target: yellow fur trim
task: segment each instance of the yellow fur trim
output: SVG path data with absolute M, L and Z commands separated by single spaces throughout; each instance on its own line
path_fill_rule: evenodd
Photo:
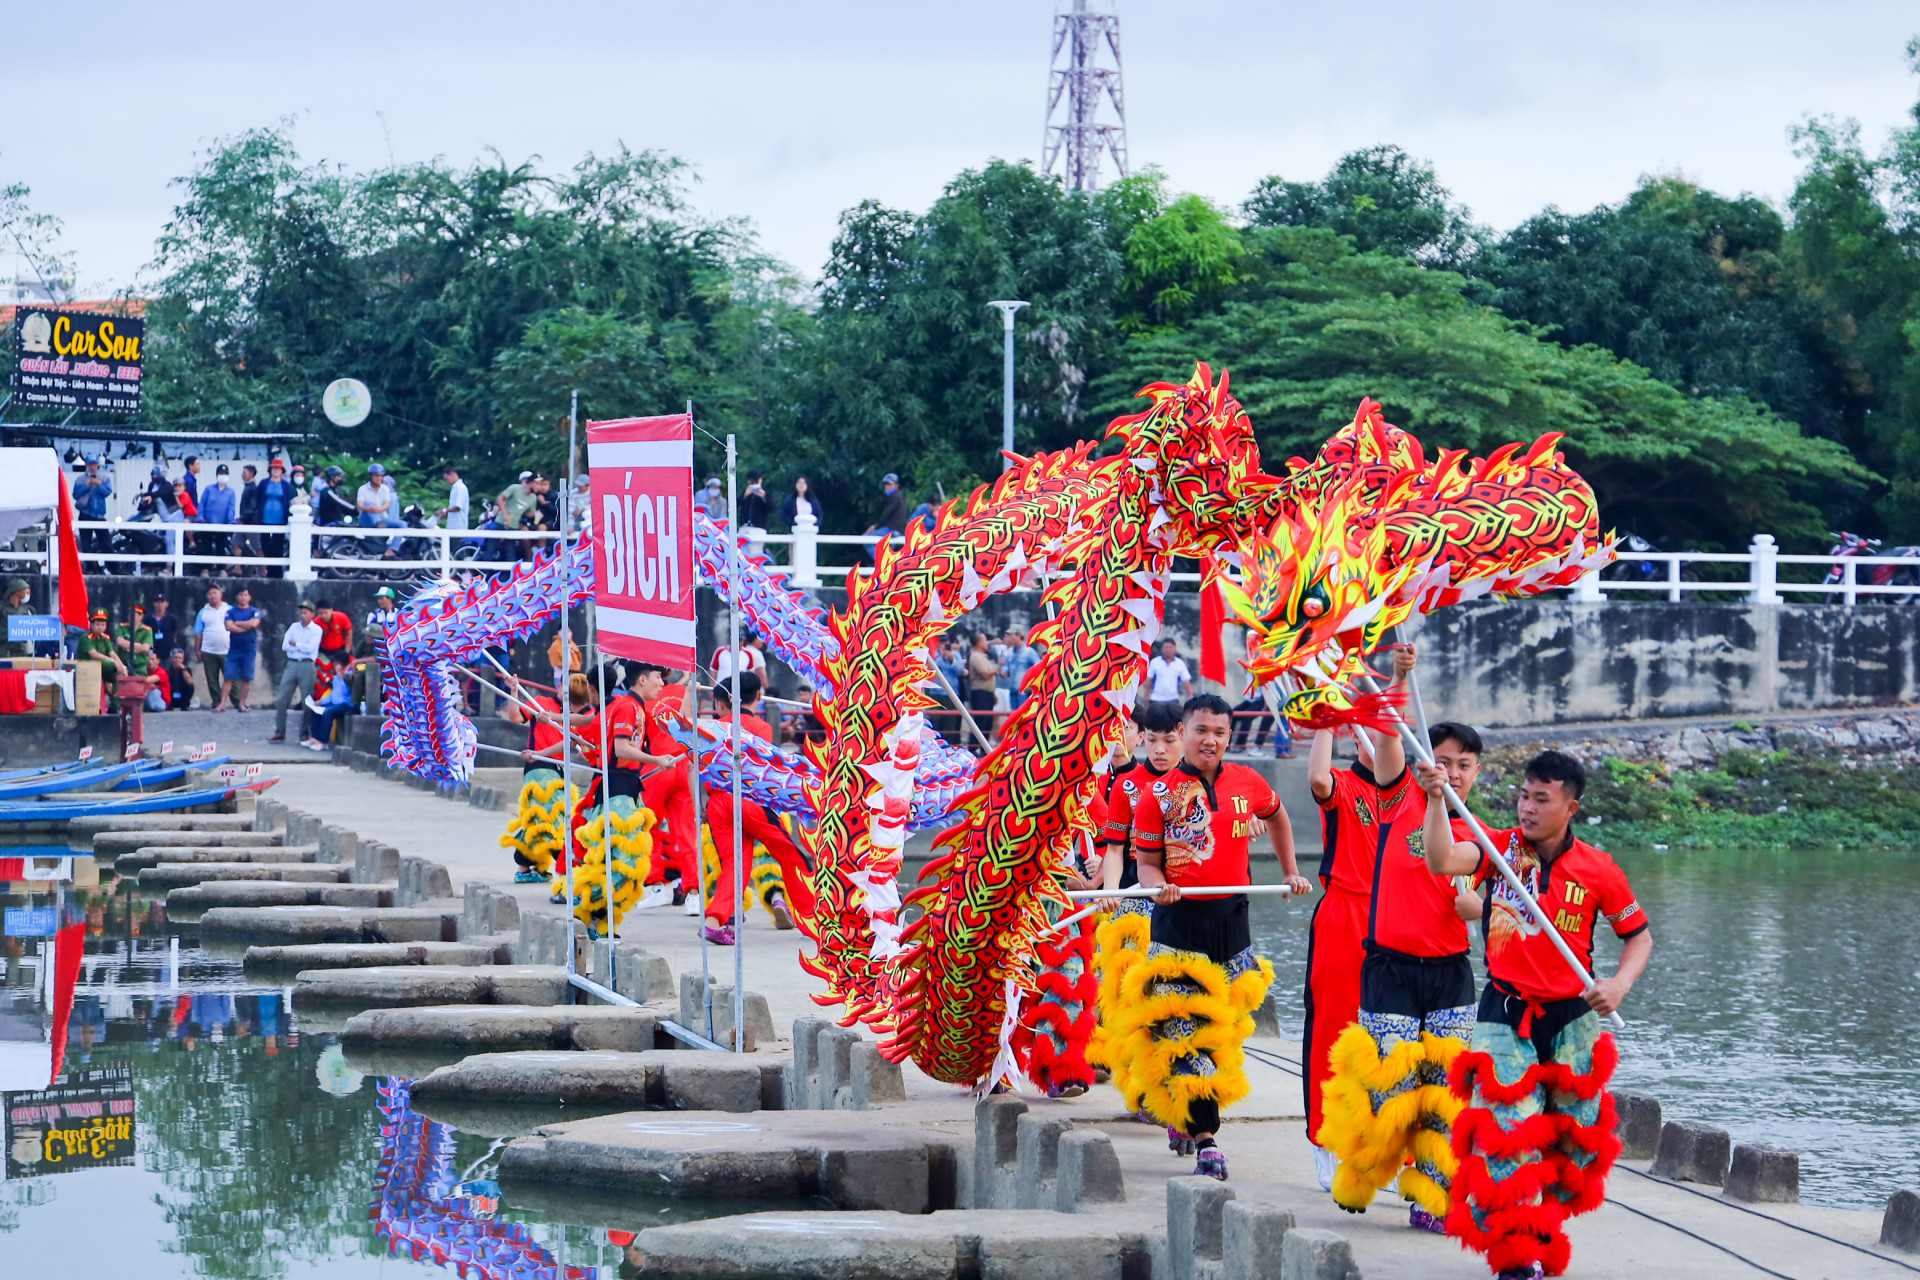
M 611 932 L 642 894 L 651 859 L 655 818 L 651 811 L 636 806 L 629 797 L 616 797 L 580 828 L 584 858 L 575 875 L 575 916 L 593 925 L 609 915 L 609 843 L 611 847 Z
M 1221 965 L 1192 954 L 1171 953 L 1138 959 L 1128 967 L 1121 983 L 1120 1006 L 1109 1036 L 1126 1068 L 1114 1073 L 1130 1109 L 1145 1108 L 1163 1123 L 1185 1130 L 1190 1123 L 1190 1104 L 1207 1098 L 1223 1109 L 1245 1098 L 1250 1090 L 1244 1070 L 1243 1043 L 1254 1030 L 1250 1010 L 1237 1007 L 1250 991 L 1262 994 L 1271 979 L 1271 967 L 1243 977 L 1259 979 L 1252 983 L 1230 985 Z M 1193 1054 L 1207 1054 L 1215 1067 L 1211 1076 L 1175 1075 L 1174 1061 Z M 1153 1025 L 1178 1017 L 1196 1023 L 1193 1034 L 1176 1038 L 1156 1039 Z M 1178 992 L 1148 995 L 1150 985 L 1180 979 L 1202 988 L 1196 993 Z
M 784 877 L 779 864 L 764 844 L 755 841 L 751 846 L 752 859 L 749 865 L 751 895 L 771 913 L 771 898 L 776 891 L 784 894 Z
M 1444 1085 L 1411 1083 L 1437 1069 L 1441 1074 L 1464 1047 L 1460 1041 L 1426 1034 L 1418 1041 L 1401 1041 L 1383 1058 L 1373 1037 L 1357 1021 L 1344 1029 L 1329 1051 L 1330 1074 L 1322 1090 L 1322 1124 L 1314 1140 L 1337 1155 L 1341 1162 L 1332 1193 L 1338 1204 L 1363 1211 L 1378 1192 L 1399 1177 L 1402 1196 L 1443 1217 L 1449 1204 L 1446 1187 L 1407 1165 L 1416 1160 L 1432 1165 L 1449 1186 L 1458 1166 L 1445 1136 L 1465 1105 Z M 1393 1092 L 1376 1107 L 1374 1098 Z
M 569 824 L 568 806 L 562 796 L 564 782 L 560 775 L 546 770 L 536 770 L 525 777 L 520 793 L 515 821 L 500 838 L 500 846 L 523 855 L 534 868 L 544 874 L 550 874 L 556 859 L 565 847 L 565 831 Z M 577 788 L 573 794 L 574 803 L 578 800 Z
M 1117 1024 L 1120 1017 L 1121 982 L 1127 969 L 1146 955 L 1150 940 L 1150 918 L 1142 914 L 1132 913 L 1110 917 L 1097 925 L 1095 933 L 1096 949 L 1094 963 L 1099 982 L 1097 999 L 1098 1021 L 1087 1055 L 1091 1064 L 1108 1066 L 1114 1086 L 1124 1095 L 1129 1094 L 1126 1079 L 1127 1056 L 1119 1050 L 1121 1037 Z M 1130 1102 L 1130 1106 L 1137 1108 L 1138 1102 Z

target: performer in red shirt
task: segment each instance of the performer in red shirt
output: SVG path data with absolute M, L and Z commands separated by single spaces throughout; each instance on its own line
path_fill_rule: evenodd
M 1309 933 L 1305 1007 L 1303 1088 L 1308 1132 L 1322 1188 L 1331 1190 L 1337 1161 L 1319 1136 L 1324 1119 L 1323 1097 L 1333 1045 L 1359 1014 L 1360 977 L 1372 895 L 1374 866 L 1383 815 L 1391 812 L 1411 786 L 1399 737 L 1366 730 L 1360 733 L 1361 760 L 1346 770 L 1332 768 L 1333 732 L 1316 732 L 1309 753 L 1309 787 L 1322 812 L 1323 850 L 1319 876 L 1328 893 L 1316 906 Z M 1403 682 L 1414 658 L 1411 645 L 1394 650 L 1394 685 Z
M 1324 1117 L 1318 1140 L 1340 1160 L 1331 1188 L 1336 1204 L 1363 1213 L 1377 1191 L 1398 1180 L 1399 1194 L 1410 1202 L 1410 1226 L 1442 1234 L 1456 1162 L 1450 1148 L 1451 1125 L 1461 1109 L 1448 1084 L 1448 1069 L 1467 1044 L 1474 1022 L 1476 1005 L 1467 921 L 1481 916 L 1481 898 L 1427 867 L 1424 849 L 1427 796 L 1409 787 L 1384 824 L 1375 857 L 1357 1017 L 1334 1042 L 1322 1102 Z M 1478 773 L 1481 737 L 1469 726 L 1441 722 L 1428 731 L 1435 758 L 1458 794 L 1468 797 Z M 1465 820 L 1453 819 L 1453 840 L 1472 840 Z
M 1111 1033 L 1129 1048 L 1127 1105 L 1145 1108 L 1169 1127 L 1170 1146 L 1183 1152 L 1190 1142 L 1197 1153 L 1196 1174 L 1226 1179 L 1226 1162 L 1216 1143 L 1221 1109 L 1247 1096 L 1241 1045 L 1273 977 L 1272 966 L 1252 951 L 1247 895 L 1206 893 L 1207 887 L 1249 884 L 1249 844 L 1256 827 L 1265 827 L 1292 892 L 1310 893 L 1312 884 L 1298 874 L 1288 817 L 1263 776 L 1244 766 L 1223 763 L 1232 723 L 1230 706 L 1215 694 L 1190 698 L 1182 714 L 1182 765 L 1151 785 L 1147 800 L 1136 805 L 1132 835 L 1141 886 L 1157 889 L 1148 957 L 1129 968 L 1123 984 L 1121 1022 Z
M 1421 764 L 1417 780 L 1429 797 L 1423 836 L 1427 865 L 1439 875 L 1472 875 L 1486 886 L 1487 975 L 1469 1050 L 1458 1057 L 1451 1072 L 1452 1088 L 1464 1107 L 1453 1127 L 1452 1150 L 1459 1162 L 1446 1230 L 1486 1256 L 1492 1271 L 1503 1280 L 1564 1273 L 1571 1256 L 1564 1220 L 1602 1204 L 1606 1174 L 1620 1150 L 1613 1100 L 1605 1087 L 1617 1063 L 1618 1049 L 1598 1020 L 1621 1006 L 1653 950 L 1649 924 L 1624 874 L 1606 853 L 1575 838 L 1571 827 L 1585 784 L 1585 767 L 1564 753 L 1547 750 L 1528 763 L 1516 807 L 1519 826 L 1490 836 L 1584 968 L 1592 975 L 1595 936 L 1603 919 L 1624 942 L 1614 976 L 1585 985 L 1554 947 L 1552 940 L 1476 844 L 1453 840 L 1438 768 Z
M 1109 773 L 1102 788 L 1107 814 L 1099 836 L 1104 848 L 1100 870 L 1100 888 L 1129 889 L 1139 884 L 1132 842 L 1134 811 L 1155 781 L 1166 776 L 1181 761 L 1180 710 L 1176 704 L 1151 702 L 1136 710 L 1123 731 L 1120 760 Z M 1097 1026 L 1086 1054 L 1091 1065 L 1107 1067 L 1116 1088 L 1126 1096 L 1125 1055 L 1117 1052 L 1117 1039 L 1110 1030 L 1117 1022 L 1125 971 L 1146 955 L 1150 944 L 1151 900 L 1143 898 L 1117 898 L 1096 928 L 1094 969 L 1098 975 Z M 1134 746 L 1145 745 L 1144 758 L 1135 759 Z M 1151 1113 L 1140 1112 L 1140 1118 L 1152 1123 Z
M 813 904 L 810 866 L 784 826 L 759 803 L 742 798 L 742 852 L 750 858 L 754 842 L 765 846 L 781 868 L 783 890 L 775 890 L 768 906 L 778 928 L 793 928 L 789 900 L 805 922 L 811 920 Z M 720 868 L 712 900 L 704 905 L 707 940 L 722 945 L 735 945 L 734 927 L 739 913 L 734 896 L 733 850 L 734 836 L 734 800 L 730 790 L 714 787 L 707 793 L 707 818 Z M 740 676 L 742 730 L 770 743 L 774 741 L 770 725 L 758 714 L 762 693 L 761 676 L 745 671 Z M 715 719 L 731 722 L 730 681 L 715 684 Z
M 655 860 L 649 879 L 656 884 L 661 878 L 679 880 L 672 900 L 676 904 L 699 892 L 698 820 L 691 791 L 690 762 L 687 751 L 665 727 L 672 718 L 688 724 L 694 714 L 692 685 L 667 684 L 665 668 L 647 667 L 633 688 L 641 699 L 646 723 L 646 753 L 673 762 L 644 778 L 642 801 L 666 827 L 654 829 Z

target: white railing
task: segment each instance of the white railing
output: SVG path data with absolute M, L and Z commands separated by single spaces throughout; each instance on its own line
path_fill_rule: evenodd
M 318 577 L 429 571 L 448 577 L 463 570 L 496 571 L 512 569 L 517 560 L 477 558 L 487 543 L 553 543 L 560 538 L 557 532 L 342 526 L 315 526 L 305 508 L 296 508 L 286 525 L 178 523 L 127 520 L 75 521 L 83 565 L 128 566 L 133 573 L 158 565 L 184 577 L 192 567 L 231 570 L 280 569 L 290 580 L 309 581 Z M 42 551 L 0 551 L 0 562 L 31 564 L 51 573 L 56 569 L 57 542 L 49 536 Z M 385 544 L 397 541 L 431 543 L 429 558 L 385 559 Z M 107 550 L 116 534 L 152 538 L 163 545 L 160 551 Z M 222 555 L 187 549 L 187 539 L 204 539 L 211 535 L 227 535 L 230 549 Z M 260 550 L 284 538 L 286 554 L 272 555 L 239 552 L 239 535 L 250 535 Z M 354 554 L 338 554 L 350 544 Z
M 278 568 L 293 580 L 372 573 L 429 571 L 449 577 L 463 570 L 501 571 L 513 568 L 513 559 L 479 559 L 473 552 L 489 543 L 557 542 L 558 532 L 314 526 L 300 507 L 282 526 L 79 520 L 82 561 L 88 564 L 164 566 L 182 577 L 192 568 Z M 1622 551 L 1619 565 L 1655 564 L 1665 568 L 1657 575 L 1639 579 L 1624 577 L 1618 567 L 1585 576 L 1566 593 L 1573 600 L 1590 602 L 1663 596 L 1672 603 L 1705 593 L 1740 596 L 1753 603 L 1835 602 L 1851 608 L 1864 596 L 1920 597 L 1920 585 L 1872 582 L 1872 569 L 1882 566 L 1905 568 L 1920 581 L 1920 558 L 1781 554 L 1772 536 L 1760 534 L 1743 553 Z M 771 534 L 749 527 L 744 530 L 747 548 L 784 562 L 791 584 L 801 588 L 820 588 L 856 572 L 871 573 L 872 535 L 821 535 L 809 520 L 788 534 Z M 286 538 L 287 554 L 274 556 L 188 552 L 182 534 Z M 90 534 L 144 534 L 165 544 L 158 552 L 89 551 Z M 367 542 L 384 543 L 395 539 L 430 543 L 429 557 L 389 560 Z M 48 537 L 45 551 L 0 551 L 0 561 L 54 569 L 54 540 Z M 821 564 L 822 549 L 852 549 L 851 563 Z M 1175 572 L 1169 576 L 1175 584 L 1198 585 L 1198 572 Z M 337 555 L 342 539 L 354 541 L 359 555 Z

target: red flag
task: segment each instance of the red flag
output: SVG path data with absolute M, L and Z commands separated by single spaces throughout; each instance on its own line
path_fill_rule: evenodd
M 593 512 L 594 595 L 599 646 L 608 653 L 690 671 L 696 666 L 693 542 L 693 421 L 684 414 L 586 424 Z
M 85 925 L 83 921 L 60 928 L 55 936 L 54 955 L 54 992 L 50 1082 L 61 1073 L 66 1054 L 68 1031 L 76 987 L 84 951 Z
M 1201 589 L 1201 639 L 1200 678 L 1223 684 L 1227 681 L 1223 637 L 1225 618 L 1225 608 L 1218 583 L 1214 579 L 1214 572 L 1210 569 L 1203 578 Z
M 89 625 L 89 600 L 75 534 L 75 513 L 67 477 L 63 469 L 58 473 L 58 551 L 60 563 L 58 612 L 64 624 L 86 630 Z

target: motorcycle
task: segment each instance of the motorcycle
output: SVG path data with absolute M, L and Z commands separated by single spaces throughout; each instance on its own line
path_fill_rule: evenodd
M 129 528 L 128 524 L 153 525 L 158 528 L 161 524 L 155 498 L 150 494 L 143 494 L 138 500 L 135 513 L 128 522 L 110 531 L 105 551 L 111 554 L 165 557 L 170 549 L 165 533 Z M 109 561 L 100 563 L 100 568 L 111 574 L 136 576 L 157 571 L 137 561 Z
M 1883 548 L 1881 540 L 1867 538 L 1844 531 L 1830 535 L 1838 540 L 1829 550 L 1829 556 L 1841 558 L 1901 557 L 1915 559 L 1913 564 L 1875 564 L 1856 571 L 1855 582 L 1859 585 L 1920 587 L 1920 546 L 1907 545 Z M 1837 564 L 1830 567 L 1824 581 L 1829 585 L 1840 585 L 1845 579 L 1845 566 Z M 1907 596 L 1908 602 L 1913 602 L 1920 597 Z
M 1643 554 L 1661 551 L 1655 544 L 1636 534 L 1628 533 L 1620 536 L 1617 545 L 1618 559 L 1600 573 L 1604 581 L 1635 583 L 1665 583 L 1670 581 L 1669 561 L 1663 560 L 1637 560 L 1632 557 L 1635 552 Z M 1685 581 L 1696 581 L 1699 577 L 1691 564 L 1682 564 L 1680 578 Z

